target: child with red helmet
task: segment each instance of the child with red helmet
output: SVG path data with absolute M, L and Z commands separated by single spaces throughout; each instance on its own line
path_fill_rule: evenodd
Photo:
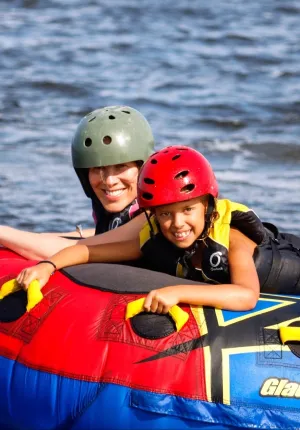
M 18 275 L 17 282 L 26 289 L 32 280 L 38 279 L 42 288 L 47 282 L 53 270 L 73 265 L 95 262 L 117 262 L 137 259 L 144 255 L 150 269 L 200 282 L 196 285 L 185 285 L 167 286 L 152 291 L 146 296 L 144 310 L 160 313 L 167 313 L 172 306 L 180 302 L 195 305 L 203 305 L 232 310 L 248 310 L 254 308 L 261 290 L 268 292 L 281 292 L 299 294 L 300 288 L 300 239 L 292 235 L 281 235 L 272 224 L 264 225 L 253 211 L 241 204 L 225 199 L 217 200 L 218 186 L 213 170 L 205 157 L 195 150 L 185 146 L 170 146 L 159 151 L 151 156 L 141 170 L 138 183 L 138 203 L 147 215 L 147 221 L 139 235 L 125 242 L 91 246 L 77 245 L 61 251 L 48 260 L 23 271 Z

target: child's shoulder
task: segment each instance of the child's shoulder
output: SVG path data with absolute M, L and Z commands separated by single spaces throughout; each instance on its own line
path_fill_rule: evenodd
M 229 248 L 234 249 L 240 248 L 249 249 L 253 253 L 254 249 L 257 245 L 256 243 L 242 232 L 236 228 L 232 227 L 230 227 L 229 242 Z
M 219 199 L 217 203 L 217 207 L 218 211 L 221 210 L 222 212 L 226 212 L 228 211 L 232 212 L 237 211 L 244 212 L 253 211 L 249 207 L 239 202 L 236 202 L 229 199 L 221 198 L 223 199 Z

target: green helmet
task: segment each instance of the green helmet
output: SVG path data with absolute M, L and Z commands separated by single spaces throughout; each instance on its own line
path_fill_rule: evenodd
M 110 106 L 93 111 L 82 118 L 76 130 L 72 143 L 72 160 L 74 168 L 88 197 L 91 197 L 91 188 L 88 179 L 88 169 L 92 167 L 101 167 L 135 161 L 140 161 L 145 162 L 153 151 L 154 147 L 154 140 L 150 125 L 142 114 L 133 108 L 126 106 Z

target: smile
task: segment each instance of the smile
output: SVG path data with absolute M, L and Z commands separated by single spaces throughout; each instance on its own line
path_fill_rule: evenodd
M 123 189 L 111 191 L 107 190 L 103 190 L 103 191 L 107 196 L 116 197 L 120 196 L 125 190 L 125 188 Z
M 190 235 L 191 231 L 192 230 L 187 230 L 189 231 L 179 232 L 174 233 L 175 238 L 178 240 L 182 240 L 186 238 Z

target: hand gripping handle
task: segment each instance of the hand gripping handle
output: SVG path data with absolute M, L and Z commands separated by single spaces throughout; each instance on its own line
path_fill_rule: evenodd
M 175 305 L 170 308 L 169 313 L 170 317 L 171 316 L 175 323 L 177 331 L 182 330 L 181 329 L 189 319 L 189 314 L 181 309 L 179 306 Z M 138 314 L 145 311 L 144 306 L 145 298 L 141 298 L 136 300 L 129 303 L 128 304 L 126 310 L 125 318 L 126 320 L 133 317 Z

